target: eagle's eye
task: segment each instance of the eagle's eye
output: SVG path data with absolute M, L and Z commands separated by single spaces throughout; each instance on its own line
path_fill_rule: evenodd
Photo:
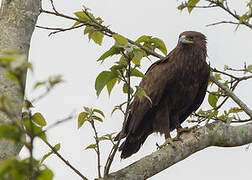
M 193 40 L 195 38 L 192 36 L 187 36 L 188 41 L 189 40 Z

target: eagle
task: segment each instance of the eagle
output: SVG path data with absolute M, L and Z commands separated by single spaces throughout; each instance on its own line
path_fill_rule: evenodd
M 179 35 L 179 39 L 177 45 L 166 57 L 162 58 L 151 65 L 139 85 L 151 99 L 151 103 L 147 98 L 140 98 L 135 96 L 130 106 L 130 110 L 123 130 L 121 131 L 122 135 L 118 134 L 115 140 L 118 140 L 120 136 L 127 139 L 120 145 L 119 149 L 122 159 L 126 158 L 137 152 L 145 141 L 148 136 L 154 132 L 164 134 L 166 139 L 165 144 L 168 144 L 171 140 L 170 132 L 177 128 L 177 133 L 182 127 L 181 125 L 192 112 L 197 110 L 204 100 L 208 84 L 210 73 L 210 68 L 206 61 L 207 54 L 206 41 L 206 36 L 199 32 L 193 31 L 185 31 Z

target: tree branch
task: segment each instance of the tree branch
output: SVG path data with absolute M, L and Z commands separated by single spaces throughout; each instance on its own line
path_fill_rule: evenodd
M 210 80 L 213 82 L 219 87 L 225 91 L 225 93 L 235 101 L 247 114 L 248 115 L 252 118 L 252 110 L 248 108 L 246 104 L 242 101 L 228 88 L 223 84 L 217 80 L 214 76 L 210 76 Z
M 40 14 L 41 0 L 2 0 L 0 12 L 0 50 L 13 49 L 17 50 L 22 54 L 28 57 L 29 50 L 31 37 L 39 14 Z M 26 75 L 26 70 L 22 74 L 20 85 L 14 82 L 5 75 L 8 71 L 5 67 L 1 66 L 0 69 L 0 95 L 3 96 L 10 97 L 11 101 L 12 108 L 9 110 L 12 115 L 10 118 L 4 111 L 0 111 L 0 123 L 8 123 L 12 121 L 19 122 L 21 121 L 21 107 L 24 97 L 24 91 Z M 6 159 L 11 156 L 17 155 L 22 148 L 22 144 L 16 144 L 12 141 L 4 139 L 0 141 L 0 161 Z
M 175 148 L 170 147 L 172 146 L 167 146 L 151 154 L 116 172 L 112 173 L 105 179 L 108 180 L 113 180 L 118 179 L 123 180 L 129 179 L 133 180 L 140 179 L 146 179 L 173 165 L 182 160 L 188 157 L 196 152 L 208 147 L 212 146 L 227 147 L 231 147 L 244 145 L 252 142 L 252 123 L 247 124 L 239 126 L 230 126 L 221 122 L 215 122 L 206 125 L 195 130 L 193 130 L 189 133 L 185 133 L 181 136 L 184 142 L 175 142 Z

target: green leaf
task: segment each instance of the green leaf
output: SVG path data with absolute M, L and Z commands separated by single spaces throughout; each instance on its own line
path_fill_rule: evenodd
M 54 148 L 56 151 L 60 150 L 61 146 L 61 144 L 59 143 L 55 145 Z
M 93 109 L 93 112 L 95 112 L 99 114 L 104 118 L 105 118 L 105 115 L 104 114 L 101 110 L 97 109 Z
M 248 65 L 247 68 L 248 70 L 252 71 L 252 65 Z
M 114 71 L 104 71 L 100 73 L 97 77 L 95 83 L 95 87 L 97 96 L 99 96 L 101 92 L 105 85 L 107 85 L 107 83 L 113 79 L 118 77 L 118 74 Z
M 54 153 L 55 152 L 51 151 L 50 152 L 44 155 L 41 160 L 40 163 L 41 165 L 44 161 L 44 160 Z M 55 145 L 54 148 L 56 151 L 60 150 L 60 143 L 59 143 Z
M 102 45 L 102 42 L 104 35 L 103 33 L 99 31 L 96 31 L 92 33 L 92 38 L 96 44 Z
M 189 0 L 187 4 L 188 8 L 188 12 L 191 13 L 191 12 L 194 8 L 195 5 L 196 7 L 196 4 L 200 1 L 198 0 Z
M 177 8 L 177 9 L 182 11 L 186 6 L 186 5 L 187 4 L 184 3 L 180 4 Z
M 167 49 L 164 43 L 161 39 L 157 38 L 152 38 L 149 42 L 155 43 L 154 44 L 154 46 L 160 50 L 164 55 L 167 55 Z
M 209 94 L 208 97 L 208 101 L 210 105 L 214 108 L 215 108 L 217 103 L 218 99 L 215 95 L 211 94 Z
M 43 126 L 41 127 L 46 126 L 46 124 L 47 124 L 45 119 L 41 113 L 34 113 L 36 114 L 32 115 L 32 119 L 33 121 L 34 122 L 40 126 Z
M 91 144 L 84 149 L 94 149 L 98 146 L 95 144 Z
M 0 139 L 4 138 L 13 140 L 17 142 L 21 142 L 20 141 L 22 135 L 21 131 L 19 131 L 18 127 L 13 125 L 0 125 Z
M 137 90 L 136 94 L 140 100 L 140 101 L 144 98 L 142 97 L 146 98 L 152 105 L 152 100 L 151 99 L 141 87 L 137 86 L 136 85 Z
M 141 78 L 145 77 L 145 74 L 144 74 L 138 70 L 134 68 L 135 69 L 131 69 L 131 74 L 129 75 L 137 77 L 143 77 Z
M 83 11 L 79 11 L 74 13 L 76 17 L 77 17 L 81 20 L 88 21 L 89 19 L 89 18 Z
M 144 55 L 142 51 L 140 50 L 135 49 L 133 52 L 134 56 L 132 59 L 132 62 L 136 65 L 140 66 L 140 60 L 142 59 L 143 55 Z
M 115 78 L 113 79 L 106 84 L 107 90 L 110 97 L 110 95 L 112 90 L 116 83 L 117 79 L 118 78 Z
M 46 169 L 40 171 L 39 175 L 36 180 L 52 180 L 54 176 L 53 172 L 48 168 L 44 168 Z
M 142 35 L 144 36 L 139 37 L 136 41 L 137 43 L 146 42 L 150 40 L 152 36 Z
M 229 113 L 237 113 L 242 112 L 244 111 L 240 108 L 238 107 L 234 107 L 229 109 Z
M 78 21 L 76 21 L 72 26 L 72 28 L 80 24 L 82 24 Z
M 108 137 L 104 136 L 98 138 L 99 141 L 110 140 Z
M 91 26 L 87 25 L 84 30 L 84 35 L 88 34 L 89 32 L 90 35 L 91 36 L 93 32 L 97 31 L 95 30 L 96 29 Z M 90 36 L 89 38 L 90 41 Z
M 42 139 L 46 140 L 46 134 L 43 132 L 41 127 L 36 125 L 36 124 L 32 122 L 34 121 L 27 120 L 25 120 L 23 124 L 24 124 L 25 127 L 27 132 L 32 135 L 34 136 L 38 136 L 39 137 Z
M 121 48 L 114 46 L 112 46 L 109 50 L 104 53 L 97 61 L 105 60 L 107 58 L 114 55 L 119 54 L 120 54 L 121 50 Z
M 86 112 L 81 112 L 78 117 L 78 129 L 82 126 L 87 119 L 88 113 Z
M 87 107 L 84 106 L 83 108 L 86 112 L 90 112 L 91 110 L 91 108 Z
M 123 88 L 123 93 L 127 94 L 128 92 L 128 87 L 126 83 L 124 83 Z M 133 87 L 132 89 L 130 86 L 130 94 L 134 93 Z
M 221 75 L 220 73 L 215 73 L 214 75 L 217 80 L 222 80 Z
M 113 34 L 112 36 L 117 43 L 122 46 L 126 45 L 127 43 L 128 45 L 128 40 L 124 37 L 118 34 Z
M 33 89 L 35 89 L 40 86 L 45 85 L 47 83 L 44 81 L 38 81 L 40 82 L 36 82 L 36 83 L 33 87 Z
M 97 120 L 98 121 L 103 122 L 103 121 L 100 117 L 93 115 L 92 118 L 93 120 Z
M 23 103 L 22 107 L 26 109 L 34 108 L 33 104 L 29 101 L 28 100 L 24 100 Z

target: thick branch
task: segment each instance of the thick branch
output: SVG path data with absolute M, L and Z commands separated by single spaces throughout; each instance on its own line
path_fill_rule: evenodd
M 165 147 L 151 154 L 116 172 L 112 173 L 105 179 L 108 180 L 112 180 L 118 179 L 122 180 L 127 179 L 136 180 L 145 179 L 150 177 L 186 158 L 196 152 L 208 147 L 212 146 L 227 147 L 231 147 L 244 145 L 252 142 L 252 123 L 247 124 L 239 126 L 230 126 L 225 124 L 221 122 L 214 122 L 200 128 L 193 130 L 189 133 L 182 134 L 183 142 L 175 142 L 175 149 L 170 146 Z
M 17 50 L 28 57 L 28 53 L 30 45 L 30 40 L 39 14 L 40 4 L 40 0 L 2 0 L 0 12 L 0 51 L 7 49 L 13 49 Z M 24 89 L 18 84 L 14 82 L 6 76 L 7 71 L 4 67 L 0 67 L 0 96 L 5 96 L 10 98 L 10 102 L 13 106 L 10 110 L 11 117 L 4 112 L 0 110 L 0 123 L 4 123 L 12 121 L 17 121 L 18 123 L 21 119 L 21 105 L 23 101 L 23 93 Z M 0 141 L 0 161 L 9 157 L 10 156 L 17 155 L 22 148 L 21 144 L 17 145 L 10 141 L 4 139 Z M 22 83 L 24 88 L 26 75 L 26 71 L 22 75 Z

